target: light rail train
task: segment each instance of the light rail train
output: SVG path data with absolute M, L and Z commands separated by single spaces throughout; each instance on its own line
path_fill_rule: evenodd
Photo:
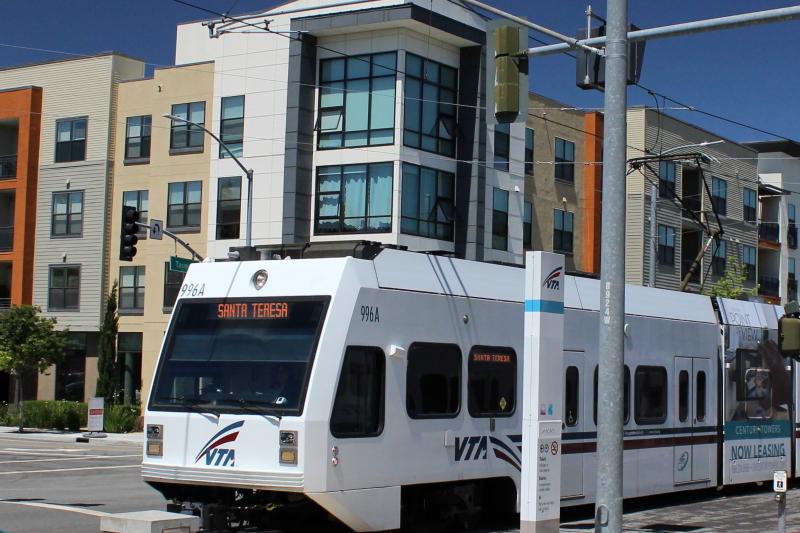
M 361 257 L 225 262 L 193 265 L 184 280 L 162 348 L 145 413 L 146 439 L 142 471 L 145 480 L 183 511 L 201 513 L 206 529 L 222 529 L 237 524 L 275 524 L 319 509 L 357 532 L 413 527 L 414 520 L 430 516 L 465 521 L 482 510 L 513 514 L 520 509 L 524 269 L 383 248 Z M 796 399 L 800 388 L 794 362 L 782 357 L 776 346 L 779 307 L 635 286 L 626 287 L 624 493 L 626 498 L 773 479 L 775 469 L 797 474 Z M 563 375 L 564 391 L 561 497 L 563 506 L 591 503 L 595 497 L 599 282 L 593 279 L 565 276 Z

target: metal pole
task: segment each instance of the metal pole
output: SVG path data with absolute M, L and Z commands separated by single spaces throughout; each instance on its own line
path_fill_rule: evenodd
M 655 287 L 656 268 L 658 244 L 659 244 L 657 230 L 657 206 L 658 190 L 655 184 L 651 182 L 650 215 L 650 229 L 649 252 L 650 256 L 649 275 L 649 286 Z
M 252 215 L 253 197 L 252 199 L 253 191 L 253 170 L 251 169 L 247 171 L 246 176 L 248 181 L 247 186 L 247 202 L 246 225 L 246 247 L 251 247 L 252 241 Z
M 626 205 L 625 188 L 627 127 L 626 120 L 627 96 L 627 35 L 628 21 L 627 0 L 607 0 L 607 39 L 605 69 L 605 103 L 602 226 L 601 271 L 601 315 L 599 326 L 599 376 L 598 413 L 596 531 L 622 533 L 623 400 L 625 294 L 625 216 Z
M 633 31 L 627 34 L 629 42 L 659 39 L 683 35 L 769 23 L 794 20 L 800 18 L 800 5 L 783 8 L 754 12 L 653 28 Z M 585 46 L 604 46 L 610 37 L 597 37 L 588 39 L 579 40 L 574 43 L 560 43 L 528 49 L 528 56 L 540 56 L 563 52 L 576 47 L 581 48 Z
M 779 493 L 775 496 L 778 502 L 778 533 L 785 533 L 786 531 L 785 515 L 786 505 L 786 493 Z

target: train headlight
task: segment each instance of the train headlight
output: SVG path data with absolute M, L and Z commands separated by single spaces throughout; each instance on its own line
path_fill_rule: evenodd
M 148 424 L 146 428 L 146 452 L 147 456 L 156 457 L 163 457 L 163 425 Z
M 254 274 L 252 279 L 254 287 L 258 290 L 262 289 L 267 281 L 268 277 L 267 271 L 262 269 L 258 271 Z
M 298 431 L 280 431 L 279 436 L 279 461 L 281 465 L 297 465 L 298 461 L 297 445 L 298 445 Z

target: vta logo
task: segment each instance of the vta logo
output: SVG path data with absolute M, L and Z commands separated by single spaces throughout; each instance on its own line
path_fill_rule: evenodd
M 559 290 L 560 284 L 560 278 L 562 271 L 562 267 L 557 267 L 546 277 L 543 283 L 543 287 L 553 290 Z
M 209 466 L 216 466 L 231 467 L 235 466 L 235 450 L 228 448 L 221 448 L 222 445 L 235 442 L 239 434 L 238 429 L 243 426 L 244 421 L 238 421 L 224 428 L 215 434 L 202 448 L 196 457 L 195 464 L 203 457 L 205 457 L 205 464 Z

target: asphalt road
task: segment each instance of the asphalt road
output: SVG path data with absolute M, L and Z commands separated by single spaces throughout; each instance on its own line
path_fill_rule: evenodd
M 0 427 L 0 533 L 87 533 L 99 531 L 100 517 L 104 514 L 166 508 L 163 498 L 141 480 L 139 467 L 141 460 L 141 437 L 94 440 L 87 444 L 75 443 L 75 436 L 34 433 L 18 435 Z M 710 532 L 759 533 L 777 531 L 776 504 L 770 487 L 751 486 L 740 488 L 647 498 L 625 503 L 624 531 L 645 533 Z M 572 533 L 593 531 L 590 508 L 565 510 L 562 514 L 562 531 Z M 800 488 L 788 492 L 786 532 L 800 531 Z M 481 533 L 497 532 L 497 529 L 482 529 Z M 506 533 L 513 533 L 516 529 L 505 529 Z M 441 531 L 435 527 L 429 531 Z

